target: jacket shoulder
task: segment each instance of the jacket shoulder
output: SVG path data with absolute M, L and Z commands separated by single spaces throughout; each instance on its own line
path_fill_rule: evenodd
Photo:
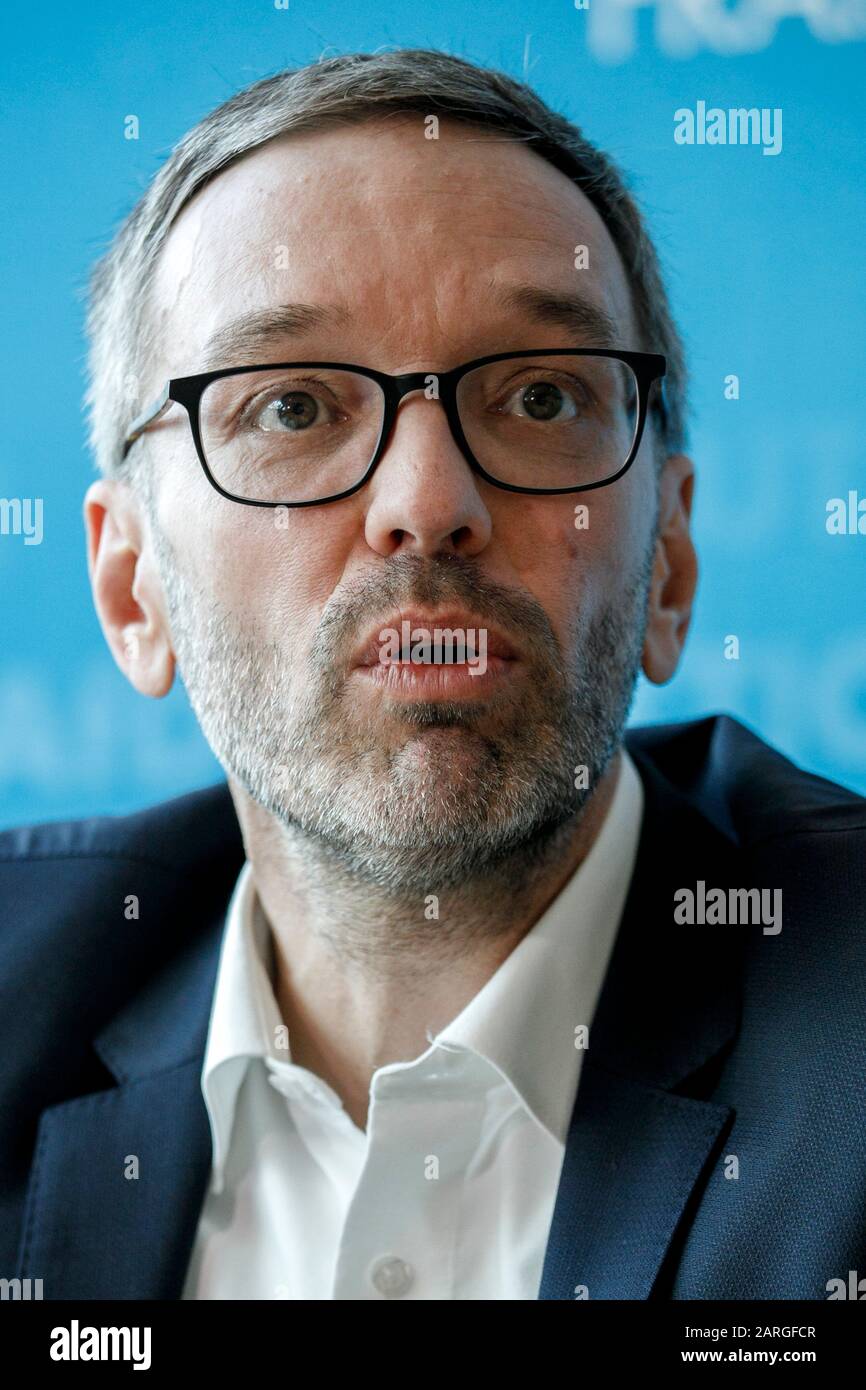
M 243 842 L 228 786 L 225 782 L 127 815 L 105 816 L 19 827 L 0 832 L 0 991 L 23 992 L 33 1001 L 48 993 L 58 1008 L 80 1004 L 82 982 L 87 979 L 90 1001 L 107 1003 L 128 987 L 134 987 L 191 946 L 220 919 L 244 861 Z
M 751 847 L 771 838 L 805 834 L 866 834 L 866 798 L 848 788 L 803 769 L 734 717 L 722 714 L 688 722 L 638 727 L 627 730 L 626 745 L 638 764 L 694 802 L 724 832 L 743 847 Z
M 0 831 L 0 871 L 5 864 L 69 859 L 125 859 L 167 868 L 182 868 L 193 858 L 206 856 L 239 842 L 240 833 L 228 785 L 223 782 L 128 814 L 100 816 L 19 826 Z
M 0 833 L 0 1095 L 34 1093 L 46 1104 L 93 1084 L 90 1042 L 125 1003 L 161 978 L 170 991 L 190 975 L 209 980 L 230 895 L 245 860 L 242 839 L 228 785 L 220 784 L 129 814 L 19 827 Z

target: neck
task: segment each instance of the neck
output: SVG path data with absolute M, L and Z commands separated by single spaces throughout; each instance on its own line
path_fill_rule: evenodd
M 365 1125 L 370 1079 L 377 1068 L 392 1062 L 412 1060 L 428 1048 L 430 1038 L 460 1013 L 545 911 L 592 848 L 610 806 L 620 770 L 621 754 L 617 754 L 580 814 L 530 848 L 519 846 L 491 872 L 440 892 L 390 893 L 353 873 L 321 844 L 279 822 L 230 777 L 230 785 L 259 899 L 271 928 L 274 950 L 274 992 L 281 1016 L 288 1028 L 291 1059 L 331 1084 L 359 1128 Z

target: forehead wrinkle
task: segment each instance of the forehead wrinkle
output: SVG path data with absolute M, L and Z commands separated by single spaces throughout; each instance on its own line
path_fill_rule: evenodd
M 489 283 L 490 261 L 519 258 L 522 252 L 543 252 L 547 261 L 552 254 L 568 258 L 567 265 L 571 265 L 574 241 L 588 241 L 595 269 L 592 281 L 608 307 L 623 309 L 626 320 L 632 320 L 632 305 L 628 282 L 616 247 L 610 242 L 603 221 L 584 192 L 564 178 L 553 187 L 550 181 L 551 170 L 540 160 L 532 163 L 542 177 L 533 199 L 532 189 L 508 179 L 508 192 L 519 222 L 531 213 L 537 226 L 503 225 L 497 214 L 497 226 L 484 225 L 490 206 L 501 212 L 499 199 L 507 170 L 500 169 L 493 160 L 488 181 L 472 177 L 452 148 L 447 170 L 451 185 L 429 177 L 429 165 L 423 160 L 425 183 L 417 182 L 422 173 L 420 160 L 406 171 L 410 195 L 417 196 L 417 206 L 413 211 L 413 230 L 411 238 L 404 237 L 399 225 L 386 224 L 362 229 L 379 238 L 383 255 L 391 243 L 396 243 L 399 263 L 391 268 L 387 277 L 391 288 L 396 291 L 401 250 L 406 261 L 407 275 L 412 250 L 430 239 L 439 240 L 443 216 L 447 216 L 456 197 L 461 199 L 460 216 L 450 218 L 448 225 L 456 233 L 458 222 L 462 227 L 459 259 L 463 260 L 462 279 L 470 284 L 481 277 L 483 265 Z M 159 319 L 163 334 L 170 332 L 177 310 L 195 294 L 201 295 L 203 288 L 216 296 L 224 286 L 236 292 L 244 270 L 265 269 L 261 263 L 263 248 L 270 258 L 272 249 L 266 235 L 264 249 L 261 238 L 255 239 L 255 226 L 248 227 L 254 241 L 235 247 L 231 262 L 222 254 L 209 256 L 213 212 L 213 196 L 227 193 L 226 184 L 220 189 L 217 185 L 238 173 L 252 174 L 252 169 L 242 170 L 243 161 L 212 183 L 196 208 L 190 203 L 180 216 L 188 221 L 190 213 L 199 213 L 186 236 L 187 244 L 177 263 L 177 256 L 162 259 L 164 292 L 161 296 Z M 401 300 L 400 321 L 392 320 L 391 329 L 414 338 L 417 331 L 425 335 L 432 319 L 443 339 L 454 337 L 448 330 L 449 310 L 449 287 L 440 286 L 439 277 L 434 274 L 423 305 L 416 300 L 414 309 Z M 250 339 L 224 343 L 222 336 L 226 330 L 218 329 L 215 338 L 215 350 L 207 354 L 209 360 L 230 349 L 255 355 L 261 345 Z M 289 189 L 272 185 L 255 190 L 266 204 L 281 203 Z M 361 257 L 362 280 L 376 261 L 375 249 L 368 245 Z M 316 198 L 307 209 L 314 222 L 323 212 L 322 200 Z M 302 239 L 302 229 L 295 221 L 288 237 L 290 258 L 292 238 Z M 210 270 L 196 289 L 196 271 L 210 260 Z M 541 266 L 534 268 L 523 265 L 525 278 L 544 275 Z M 365 198 L 363 184 L 358 209 L 362 210 L 375 192 L 371 187 Z M 353 218 L 351 233 L 357 255 L 358 220 Z M 384 307 L 386 298 L 373 293 L 372 304 Z M 293 185 L 297 182 L 297 172 L 289 167 L 287 174 Z M 168 285 L 171 270 L 180 271 L 175 284 Z M 207 369 L 197 362 L 190 362 L 190 371 Z M 208 366 L 231 365 L 228 361 L 209 361 Z M 417 287 L 417 265 L 413 265 L 412 276 Z M 190 342 L 188 350 L 198 356 L 194 343 Z M 250 299 L 256 289 L 250 277 Z M 332 246 L 331 259 L 338 257 L 338 250 Z M 375 336 L 381 337 L 383 326 L 380 322 Z M 363 291 L 360 300 L 371 298 L 371 294 Z M 485 246 L 490 247 L 490 257 L 485 257 Z M 223 252 L 226 244 L 224 238 L 219 238 Z M 390 330 L 384 326 L 385 337 L 390 337 Z M 163 335 L 163 345 L 170 341 Z

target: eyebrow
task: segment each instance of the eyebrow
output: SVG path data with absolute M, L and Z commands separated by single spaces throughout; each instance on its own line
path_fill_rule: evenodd
M 304 336 L 317 329 L 350 327 L 354 319 L 348 306 L 341 304 L 329 306 L 294 301 L 274 308 L 255 311 L 232 320 L 211 336 L 204 348 L 202 371 L 218 370 L 223 367 L 253 363 L 258 355 L 288 338 Z M 573 338 L 584 340 L 590 346 L 615 345 L 620 330 L 616 320 L 602 308 L 576 293 L 529 284 L 521 284 L 502 290 L 493 301 L 503 310 L 522 314 L 541 326 L 560 326 Z
M 286 338 L 306 335 L 315 329 L 348 326 L 352 321 L 351 311 L 344 305 L 325 306 L 301 302 L 295 302 L 269 309 L 254 311 L 232 320 L 214 333 L 204 346 L 202 371 L 217 370 L 222 367 L 242 364 L 246 357 L 253 363 L 256 354 L 271 344 L 275 346 Z
M 615 346 L 621 331 L 616 320 L 603 309 L 577 293 L 545 288 L 530 284 L 524 284 L 508 288 L 500 295 L 498 301 L 503 308 L 522 313 L 542 326 L 561 326 L 572 336 L 592 340 L 588 346 Z

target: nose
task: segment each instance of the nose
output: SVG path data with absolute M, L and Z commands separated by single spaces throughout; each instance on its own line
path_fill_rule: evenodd
M 478 479 L 451 434 L 445 411 L 438 400 L 414 393 L 402 400 L 387 447 L 368 485 L 369 503 L 365 519 L 365 536 L 370 548 L 387 557 L 396 553 L 476 555 L 489 544 L 493 521 L 477 485 Z

